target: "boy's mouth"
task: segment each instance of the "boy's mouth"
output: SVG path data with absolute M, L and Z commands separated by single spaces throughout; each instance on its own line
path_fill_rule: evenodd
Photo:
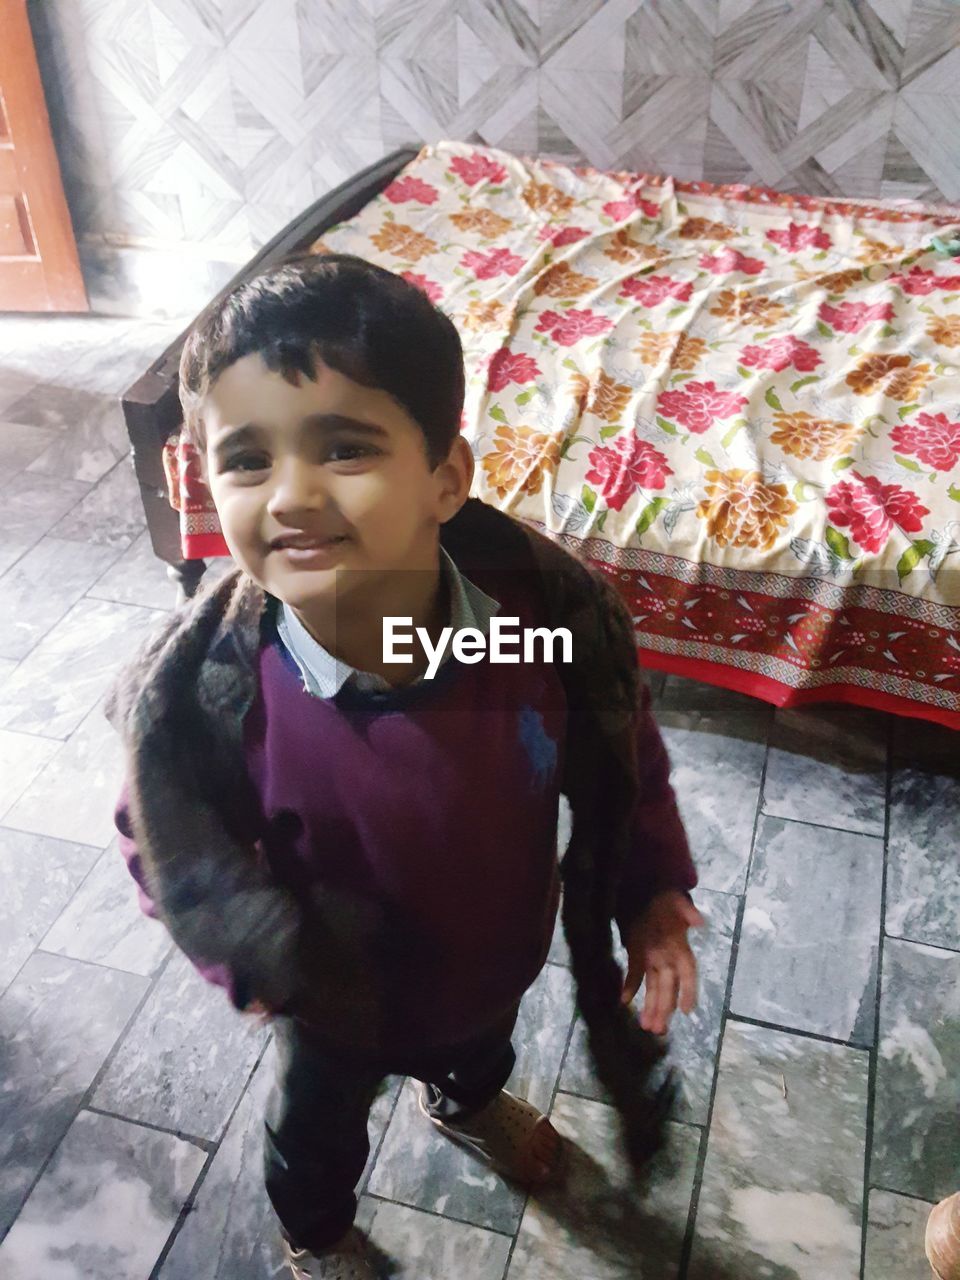
M 303 533 L 282 535 L 271 543 L 271 550 L 279 552 L 290 565 L 305 568 L 321 568 L 330 563 L 335 559 L 342 546 L 351 540 L 345 535 L 336 535 L 328 537 L 320 537 Z
M 283 535 L 273 540 L 270 545 L 272 550 L 312 551 L 332 547 L 348 540 L 346 535 L 338 535 L 322 537 L 305 533 L 292 533 Z

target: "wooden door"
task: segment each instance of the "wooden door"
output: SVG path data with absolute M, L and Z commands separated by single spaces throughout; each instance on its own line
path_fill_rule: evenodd
M 0 0 L 0 311 L 88 311 L 87 303 L 68 208 L 65 200 L 26 9 L 26 0 Z

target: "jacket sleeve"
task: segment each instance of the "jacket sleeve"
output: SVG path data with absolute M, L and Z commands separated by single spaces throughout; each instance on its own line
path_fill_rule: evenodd
M 622 938 L 629 926 L 658 892 L 671 889 L 688 892 L 697 885 L 697 876 L 670 777 L 670 763 L 662 736 L 652 714 L 650 691 L 644 683 L 637 723 L 637 759 L 640 772 L 638 793 L 632 828 L 632 837 L 621 875 L 615 918 Z
M 151 919 L 160 919 L 155 903 L 150 894 L 130 819 L 127 786 L 124 782 L 115 810 L 114 820 L 118 835 L 118 845 L 129 872 L 137 887 L 139 905 L 142 912 Z M 190 956 L 191 962 L 206 981 L 224 988 L 235 1003 L 232 977 L 226 966 L 205 964 L 203 960 Z

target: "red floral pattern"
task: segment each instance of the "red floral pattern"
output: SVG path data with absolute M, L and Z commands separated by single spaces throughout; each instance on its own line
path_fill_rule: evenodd
M 906 423 L 895 427 L 891 433 L 891 440 L 895 448 L 902 453 L 916 457 L 926 465 L 940 471 L 951 471 L 960 461 L 960 423 L 949 421 L 945 413 L 934 414 L 920 413 L 912 423 Z
M 584 337 L 601 335 L 613 327 L 612 320 L 588 310 L 571 309 L 562 314 L 549 310 L 543 312 L 536 325 L 536 331 L 546 333 L 559 345 L 571 346 Z
M 508 348 L 500 348 L 490 359 L 488 370 L 487 384 L 490 391 L 499 392 L 511 383 L 524 384 L 534 381 L 542 372 L 533 358 L 526 354 L 510 352 Z
M 719 390 L 712 381 L 698 382 L 692 381 L 685 384 L 682 389 L 665 391 L 660 394 L 657 404 L 657 411 L 666 418 L 672 418 L 693 433 L 700 434 L 708 430 L 715 421 L 729 418 L 740 412 L 748 403 L 748 398 L 733 392 Z
M 561 247 L 575 243 L 589 236 L 591 234 L 587 229 L 575 226 L 557 228 L 548 226 L 541 228 L 538 234 L 541 240 L 548 240 L 556 247 Z
M 601 495 L 609 508 L 620 512 L 629 499 L 642 488 L 663 489 L 666 483 L 666 477 L 673 474 L 665 456 L 654 447 L 631 432 L 616 440 L 612 446 L 601 446 L 590 451 L 588 458 L 590 467 L 585 476 L 587 483 L 600 486 Z
M 849 333 L 857 333 L 869 323 L 881 320 L 887 322 L 893 319 L 894 313 L 892 304 L 886 303 L 871 304 L 844 302 L 836 306 L 823 302 L 819 309 L 819 318 L 838 331 Z
M 889 283 L 898 285 L 904 293 L 914 296 L 923 296 L 928 295 L 939 289 L 950 291 L 960 291 L 960 276 L 945 276 L 914 266 L 906 273 L 893 274 L 889 278 Z
M 839 481 L 826 496 L 827 509 L 834 524 L 842 528 L 849 528 L 851 537 L 865 552 L 876 553 L 884 547 L 894 524 L 907 533 L 916 533 L 922 529 L 922 519 L 930 510 L 922 505 L 916 495 L 898 485 L 885 485 L 875 476 L 864 476 L 854 472 L 851 479 Z
M 831 238 L 822 228 L 812 225 L 804 225 L 791 222 L 786 229 L 766 231 L 766 239 L 791 253 L 810 248 L 825 250 L 830 248 L 832 244 Z
M 512 276 L 517 274 L 524 264 L 524 258 L 505 249 L 492 249 L 486 252 L 470 251 L 462 257 L 460 265 L 472 271 L 478 280 L 491 279 L 498 275 L 505 274 Z
M 692 283 L 679 281 L 667 277 L 651 275 L 628 278 L 622 283 L 620 291 L 622 295 L 636 299 L 646 307 L 654 307 L 669 299 L 685 302 L 689 301 L 692 293 Z
M 430 280 L 422 274 L 405 271 L 399 274 L 410 284 L 424 292 L 431 302 L 438 303 L 443 296 L 443 287 L 438 283 Z
M 459 156 L 452 159 L 448 170 L 460 177 L 467 185 L 472 187 L 481 182 L 487 182 L 494 185 L 504 182 L 507 177 L 507 170 L 503 165 L 479 153 L 468 156 Z
M 748 275 L 757 275 L 764 270 L 765 265 L 762 260 L 744 255 L 737 250 L 725 246 L 714 254 L 701 256 L 699 260 L 699 267 L 714 274 L 725 275 L 736 272 Z
M 621 221 L 631 217 L 638 209 L 648 218 L 658 218 L 662 207 L 656 202 L 645 199 L 637 193 L 633 193 L 630 197 L 621 200 L 608 202 L 602 206 L 602 212 L 609 217 L 616 221 Z
M 744 366 L 781 372 L 792 365 L 800 372 L 810 372 L 818 367 L 822 362 L 822 358 L 815 348 L 809 344 L 790 335 L 772 339 L 761 345 L 749 345 L 741 352 L 740 363 Z
M 392 203 L 397 204 L 413 201 L 429 205 L 435 203 L 438 197 L 438 192 L 436 188 L 428 183 L 412 176 L 407 176 L 395 180 L 386 187 L 383 193 L 384 197 Z

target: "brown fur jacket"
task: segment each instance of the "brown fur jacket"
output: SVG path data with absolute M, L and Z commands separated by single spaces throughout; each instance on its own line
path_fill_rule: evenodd
M 247 782 L 242 745 L 242 721 L 254 698 L 261 621 L 269 597 L 245 575 L 235 571 L 172 615 L 119 677 L 109 697 L 107 715 L 125 740 L 130 814 L 144 870 L 161 918 L 185 953 L 231 969 L 240 1007 L 256 998 L 269 1007 L 321 1019 L 355 1045 L 370 1044 L 371 1028 L 377 1026 L 378 982 L 369 962 L 371 940 L 382 923 L 367 905 L 321 891 L 306 904 L 274 881 L 256 849 L 229 834 L 227 820 Z M 652 1084 L 662 1044 L 639 1028 L 634 1014 L 619 1003 L 623 977 L 613 955 L 611 933 L 618 882 L 643 763 L 636 758 L 636 726 L 641 690 L 632 622 L 626 607 L 605 579 L 550 539 L 480 501 L 472 500 L 442 530 L 442 543 L 459 566 L 527 572 L 551 628 L 567 626 L 573 634 L 573 663 L 559 666 L 569 708 L 564 790 L 573 811 L 572 839 L 560 866 L 564 887 L 562 918 L 578 995 L 598 1076 L 621 1115 L 628 1154 L 637 1167 L 657 1147 L 669 1096 L 669 1086 Z

